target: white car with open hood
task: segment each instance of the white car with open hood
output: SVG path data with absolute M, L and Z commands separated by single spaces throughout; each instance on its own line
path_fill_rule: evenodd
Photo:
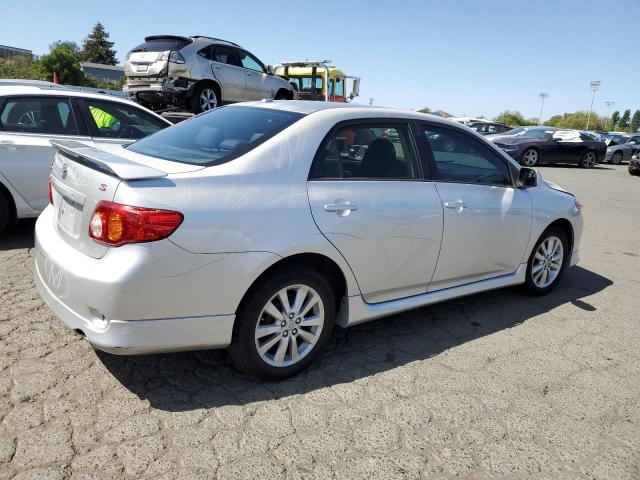
M 454 122 L 418 113 L 322 102 L 266 101 L 221 107 L 110 152 L 73 142 L 57 141 L 51 176 L 51 203 L 37 221 L 35 280 L 41 296 L 65 325 L 82 333 L 97 348 L 121 354 L 227 347 L 235 366 L 261 378 L 282 378 L 300 372 L 318 355 L 335 324 L 345 327 L 395 313 L 486 290 L 521 284 L 532 294 L 545 294 L 557 285 L 566 269 L 577 262 L 582 227 L 581 204 L 571 194 L 543 181 L 537 171 L 522 167 L 479 135 Z M 443 148 L 442 136 L 450 138 L 455 148 Z

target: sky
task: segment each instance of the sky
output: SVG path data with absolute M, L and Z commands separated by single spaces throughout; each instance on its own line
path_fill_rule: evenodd
M 363 78 L 357 103 L 368 103 L 371 96 L 374 105 L 411 109 L 442 109 L 454 115 L 493 117 L 505 109 L 520 110 L 527 118 L 540 115 L 540 92 L 548 92 L 542 117 L 588 109 L 591 101 L 590 80 L 602 80 L 592 108 L 599 114 L 607 114 L 606 100 L 616 102 L 611 110 L 640 109 L 640 74 L 639 37 L 640 0 L 489 0 L 432 0 L 358 1 L 354 0 L 310 2 L 286 0 L 245 0 L 121 1 L 96 2 L 89 0 L 0 0 L 1 12 L 0 44 L 29 49 L 38 54 L 45 54 L 56 39 L 81 42 L 98 20 L 105 25 L 122 64 L 128 50 L 141 42 L 145 36 L 157 34 L 206 35 L 234 41 L 259 57 L 266 65 L 285 60 L 330 59 L 347 74 Z

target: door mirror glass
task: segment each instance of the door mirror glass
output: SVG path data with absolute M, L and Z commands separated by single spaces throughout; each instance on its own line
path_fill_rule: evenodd
M 533 187 L 537 186 L 537 173 L 535 169 L 534 169 L 524 167 L 519 170 L 519 181 L 518 183 L 521 188 L 526 188 Z
M 266 68 L 266 73 L 270 75 L 272 75 L 274 74 L 273 67 L 271 65 L 267 65 Z
M 357 78 L 353 80 L 352 89 L 352 90 L 350 94 L 350 98 L 352 99 L 359 95 L 360 78 Z

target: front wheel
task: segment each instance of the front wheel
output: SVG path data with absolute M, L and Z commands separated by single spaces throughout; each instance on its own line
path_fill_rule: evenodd
M 9 203 L 7 199 L 4 194 L 0 191 L 0 235 L 5 231 L 9 224 L 11 219 L 11 212 Z
M 331 287 L 321 275 L 305 267 L 294 267 L 271 275 L 245 298 L 238 312 L 232 342 L 228 350 L 233 366 L 260 379 L 275 380 L 290 377 L 305 369 L 318 355 L 328 340 L 333 326 L 335 314 L 335 300 Z
M 578 165 L 582 168 L 591 168 L 595 165 L 596 161 L 596 156 L 595 152 L 591 151 L 586 151 L 588 152 L 585 152 Z
M 611 158 L 612 165 L 613 164 L 618 165 L 622 163 L 623 157 L 623 155 L 621 151 L 618 151 L 614 152 Z
M 528 262 L 526 276 L 525 289 L 529 294 L 536 295 L 543 295 L 553 290 L 560 280 L 566 267 L 570 255 L 568 242 L 566 234 L 559 227 L 550 227 L 541 236 L 533 250 Z
M 539 159 L 539 153 L 535 148 L 531 148 L 524 151 L 522 155 L 520 163 L 524 166 L 529 167 L 533 167 L 538 163 Z
M 629 174 L 634 175 L 640 175 L 640 169 L 633 167 L 631 163 L 630 163 L 628 167 L 628 170 Z

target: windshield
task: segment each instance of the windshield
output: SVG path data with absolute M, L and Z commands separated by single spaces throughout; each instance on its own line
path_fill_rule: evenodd
M 315 79 L 315 87 L 312 91 L 312 76 L 289 76 L 289 82 L 298 92 L 307 93 L 321 93 L 323 90 L 323 77 L 319 75 Z
M 622 135 L 607 135 L 603 138 L 610 141 L 608 142 L 610 143 L 614 142 L 615 144 L 619 145 L 623 144 L 627 142 L 629 138 Z
M 541 129 L 529 129 L 515 135 L 520 138 L 533 138 L 542 139 L 549 138 L 553 135 L 553 131 Z
M 168 128 L 134 143 L 125 148 L 137 153 L 167 160 L 197 165 L 214 165 L 221 164 L 245 154 L 292 124 L 304 116 L 298 113 L 265 108 L 231 106 L 219 108 Z
M 504 135 L 514 135 L 525 131 L 529 129 L 525 127 L 516 127 L 501 134 Z

